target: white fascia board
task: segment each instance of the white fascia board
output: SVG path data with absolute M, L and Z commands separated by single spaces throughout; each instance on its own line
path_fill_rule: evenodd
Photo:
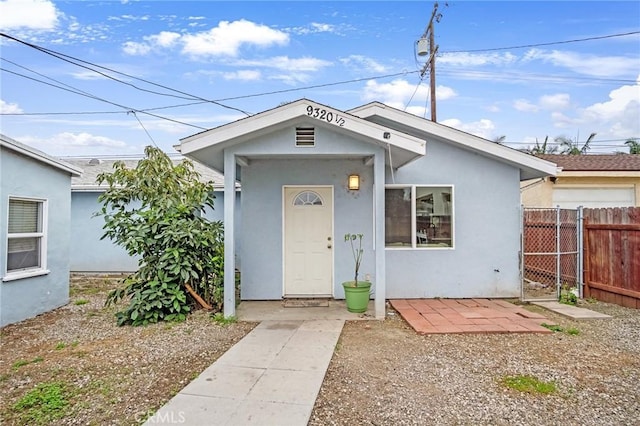
M 632 171 L 634 170 L 626 171 L 615 171 L 561 171 L 558 175 L 558 177 L 564 177 L 587 178 L 593 177 L 614 178 L 640 178 L 640 171 Z
M 0 146 L 13 150 L 13 151 L 64 171 L 74 176 L 80 176 L 83 171 L 79 168 L 60 160 L 54 158 L 36 149 L 2 135 L 0 138 Z
M 298 101 L 246 118 L 182 139 L 179 150 L 184 155 L 231 140 L 240 138 L 246 135 L 264 130 L 301 117 L 308 117 L 319 121 L 325 126 L 335 126 L 336 130 L 350 132 L 385 144 L 389 144 L 420 155 L 424 155 L 426 151 L 424 140 L 397 131 L 365 120 L 361 118 L 306 99 Z M 384 133 L 389 133 L 390 137 L 385 140 Z
M 482 138 L 441 124 L 432 122 L 409 113 L 390 108 L 386 108 L 384 104 L 372 103 L 350 110 L 351 113 L 363 118 L 376 115 L 386 119 L 398 122 L 416 129 L 417 131 L 424 132 L 471 150 L 475 150 L 524 167 L 538 170 L 552 176 L 556 176 L 556 165 L 550 162 Z

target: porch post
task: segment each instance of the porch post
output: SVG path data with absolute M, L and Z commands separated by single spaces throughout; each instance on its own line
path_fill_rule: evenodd
M 384 151 L 379 151 L 375 153 L 374 166 L 374 189 L 375 209 L 374 213 L 375 253 L 375 274 L 376 278 L 374 298 L 375 314 L 376 319 L 384 319 L 386 314 L 385 307 L 386 283 L 385 252 L 385 155 Z
M 225 319 L 236 315 L 235 286 L 235 247 L 234 224 L 236 167 L 235 155 L 225 149 L 224 156 L 224 293 L 223 297 L 224 301 L 224 309 L 223 311 Z

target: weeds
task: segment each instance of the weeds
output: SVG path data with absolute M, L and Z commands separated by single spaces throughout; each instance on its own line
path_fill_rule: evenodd
M 74 304 L 78 306 L 84 305 L 90 302 L 89 301 L 88 299 L 79 299 L 75 301 Z
M 27 393 L 14 404 L 12 408 L 19 415 L 19 419 L 25 424 L 30 424 L 45 425 L 63 417 L 67 414 L 66 409 L 69 404 L 68 400 L 69 394 L 64 383 L 60 382 L 52 382 L 48 383 L 41 383 Z
M 17 371 L 20 367 L 34 363 L 42 362 L 44 359 L 39 356 L 30 361 L 26 360 L 21 360 L 17 361 L 12 365 L 12 369 Z
M 211 315 L 212 319 L 217 323 L 224 326 L 225 325 L 232 324 L 237 322 L 237 317 L 233 316 L 229 317 L 225 317 L 223 313 L 222 312 L 218 312 L 216 313 Z
M 523 392 L 534 394 L 550 394 L 556 391 L 556 385 L 554 381 L 548 382 L 542 381 L 534 376 L 528 375 L 517 375 L 515 376 L 507 376 L 502 378 L 502 384 L 508 388 Z
M 564 284 L 560 291 L 559 302 L 564 304 L 576 306 L 577 305 L 578 297 L 576 293 L 577 292 L 577 288 Z
M 561 326 L 557 325 L 552 325 L 544 323 L 540 325 L 554 332 L 562 332 L 566 334 L 576 336 L 574 335 L 579 335 L 580 333 L 579 329 L 572 327 L 566 328 L 566 329 Z

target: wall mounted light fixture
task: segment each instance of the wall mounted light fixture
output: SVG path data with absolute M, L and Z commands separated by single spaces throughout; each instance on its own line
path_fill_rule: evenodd
M 351 190 L 359 190 L 360 184 L 360 176 L 357 174 L 350 174 L 348 178 L 348 189 Z

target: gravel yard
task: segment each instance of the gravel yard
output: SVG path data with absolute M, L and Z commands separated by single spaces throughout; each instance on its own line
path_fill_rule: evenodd
M 418 335 L 390 310 L 386 321 L 359 321 L 346 323 L 311 417 L 310 425 L 423 425 L 427 424 L 520 425 L 640 425 L 640 311 L 602 303 L 585 303 L 585 307 L 612 315 L 610 320 L 573 321 L 534 307 L 529 308 L 543 313 L 565 330 L 548 335 L 495 334 L 491 335 Z M 254 327 L 254 323 L 217 324 L 205 311 L 193 313 L 185 323 L 159 324 L 146 327 L 119 327 L 115 326 L 114 308 L 103 308 L 105 296 L 114 283 L 101 277 L 73 279 L 70 304 L 55 311 L 1 329 L 2 355 L 0 359 L 0 416 L 2 425 L 52 424 L 65 425 L 120 425 L 139 424 Z M 502 382 L 506 376 L 528 377 L 555 385 L 549 393 L 520 391 L 509 388 Z M 57 409 L 39 410 L 30 404 L 36 391 L 50 399 L 62 400 Z
M 640 311 L 602 303 L 585 303 L 584 307 L 611 315 L 613 319 L 574 321 L 535 307 L 530 307 L 560 325 L 564 331 L 546 335 L 535 334 L 417 335 L 402 320 L 392 314 L 383 322 L 353 322 L 346 324 L 314 408 L 310 425 L 428 425 L 433 424 L 456 425 L 640 425 Z M 557 389 L 550 394 L 519 392 L 502 384 L 504 376 L 533 376 L 541 381 L 555 383 Z

